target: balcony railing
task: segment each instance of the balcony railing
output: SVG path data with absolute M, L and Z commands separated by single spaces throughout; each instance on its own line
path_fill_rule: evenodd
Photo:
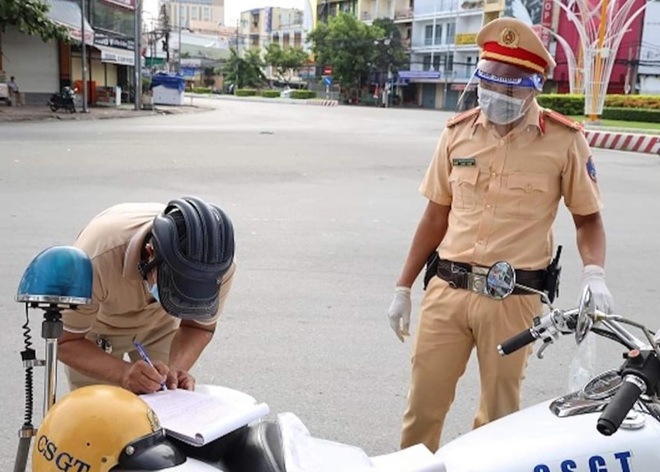
M 413 18 L 414 16 L 414 11 L 411 7 L 407 9 L 395 12 L 394 20 L 397 21 L 405 20 L 409 20 Z
M 466 81 L 472 78 L 474 70 L 463 67 L 447 68 L 442 66 L 438 67 L 432 67 L 428 64 L 420 67 L 419 66 L 410 71 L 408 75 L 413 75 L 409 78 L 414 78 L 415 75 L 420 75 L 423 77 L 428 78 L 432 77 L 434 72 L 438 74 L 434 77 L 438 80 Z M 427 72 L 430 74 L 423 74 Z
M 415 6 L 414 13 L 414 17 L 422 16 L 426 16 L 444 12 L 456 12 L 459 8 L 461 0 L 438 0 L 437 2 L 431 3 L 427 3 Z

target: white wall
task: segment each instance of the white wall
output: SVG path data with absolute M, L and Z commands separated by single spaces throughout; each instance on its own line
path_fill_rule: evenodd
M 55 42 L 44 43 L 38 36 L 31 36 L 23 34 L 13 27 L 9 27 L 2 36 L 3 67 L 7 77 L 14 76 L 22 93 L 55 93 L 59 88 L 59 67 L 57 46 Z
M 653 94 L 660 94 L 660 77 L 656 76 L 640 76 L 639 79 L 640 88 L 639 93 L 652 95 Z
M 656 1 L 649 1 L 644 14 L 644 20 L 642 36 L 642 45 L 640 52 L 638 74 L 660 75 L 660 2 Z M 626 48 L 623 44 L 621 48 Z

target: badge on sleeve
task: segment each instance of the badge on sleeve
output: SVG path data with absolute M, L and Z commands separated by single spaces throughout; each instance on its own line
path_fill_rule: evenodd
M 587 170 L 589 177 L 593 180 L 591 181 L 597 182 L 596 171 L 596 169 L 591 156 L 588 158 L 587 165 Z

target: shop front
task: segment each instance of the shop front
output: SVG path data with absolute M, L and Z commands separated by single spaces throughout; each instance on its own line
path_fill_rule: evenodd
M 132 82 L 131 78 L 133 69 L 135 65 L 135 44 L 133 39 L 119 37 L 96 32 L 94 43 L 95 52 L 92 57 L 96 59 L 96 72 L 92 70 L 93 79 L 96 83 L 95 104 L 101 106 L 118 106 L 123 102 L 130 102 L 130 89 Z
M 71 60 L 71 47 L 67 44 L 53 41 L 45 42 L 38 36 L 27 35 L 22 33 L 16 28 L 10 26 L 1 33 L 0 44 L 0 70 L 8 78 L 14 75 L 27 104 L 45 104 L 52 93 L 60 91 L 62 87 L 72 85 L 71 78 L 72 67 Z M 67 28 L 72 43 L 80 43 L 83 36 L 81 11 L 77 3 L 63 0 L 45 0 L 49 8 L 48 15 L 52 21 Z M 94 39 L 94 32 L 90 24 L 85 20 L 85 42 L 92 43 Z

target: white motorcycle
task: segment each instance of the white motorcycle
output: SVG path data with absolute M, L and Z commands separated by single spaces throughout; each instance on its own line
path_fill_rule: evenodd
M 574 334 L 578 344 L 582 342 L 589 331 L 620 343 L 627 351 L 623 365 L 595 376 L 579 391 L 522 410 L 467 433 L 442 447 L 436 454 L 448 472 L 648 472 L 658 470 L 660 458 L 656 443 L 660 438 L 660 360 L 660 347 L 652 332 L 641 324 L 618 315 L 607 315 L 594 309 L 590 290 L 586 289 L 582 296 L 579 308 L 566 311 L 553 308 L 546 296 L 539 292 L 550 308 L 549 313 L 536 318 L 532 327 L 504 342 L 498 348 L 500 354 L 507 355 L 538 340 L 543 342 L 538 354 L 541 359 L 545 349 L 563 334 Z M 507 297 L 516 285 L 513 269 L 507 263 L 498 263 L 490 270 L 486 283 L 489 294 L 495 298 Z M 640 329 L 644 335 L 643 340 L 636 338 L 622 325 L 627 325 Z
M 654 446 L 660 435 L 660 401 L 657 397 L 660 379 L 660 347 L 646 327 L 620 316 L 603 314 L 594 309 L 590 292 L 586 290 L 577 309 L 565 311 L 554 308 L 544 293 L 526 289 L 541 295 L 551 312 L 535 319 L 534 326 L 501 344 L 498 350 L 504 356 L 539 340 L 543 342 L 539 355 L 562 334 L 574 334 L 579 344 L 589 331 L 621 343 L 628 351 L 624 364 L 618 369 L 605 372 L 595 377 L 581 390 L 523 410 L 479 428 L 445 445 L 434 456 L 422 444 L 384 456 L 368 457 L 360 448 L 313 438 L 295 415 L 280 415 L 279 422 L 255 421 L 217 439 L 230 442 L 221 447 L 230 451 L 227 456 L 210 459 L 196 458 L 195 450 L 176 442 L 150 450 L 148 466 L 137 458 L 133 446 L 127 446 L 122 453 L 125 461 L 107 470 L 114 472 L 161 470 L 176 472 L 388 472 L 648 472 L 656 470 L 660 457 Z M 45 471 L 95 472 L 91 467 L 54 454 L 55 448 L 39 437 L 32 445 L 37 430 L 32 424 L 32 368 L 45 365 L 44 418 L 55 404 L 57 343 L 62 327 L 60 310 L 88 303 L 91 293 L 91 265 L 85 255 L 72 248 L 60 247 L 46 250 L 34 259 L 23 276 L 16 300 L 44 311 L 42 335 L 46 343 L 46 360 L 37 360 L 31 345 L 29 323 L 24 324 L 26 348 L 22 353 L 26 374 L 26 416 L 21 430 L 14 472 L 26 472 L 29 451 L 51 457 L 53 466 Z M 485 294 L 497 299 L 508 297 L 517 286 L 513 268 L 504 261 L 494 265 L 485 277 Z M 201 386 L 198 390 L 237 403 L 256 403 L 255 399 L 243 393 L 217 386 Z M 624 328 L 624 324 L 640 328 L 647 339 L 639 340 Z

